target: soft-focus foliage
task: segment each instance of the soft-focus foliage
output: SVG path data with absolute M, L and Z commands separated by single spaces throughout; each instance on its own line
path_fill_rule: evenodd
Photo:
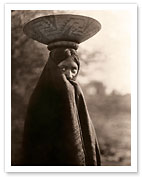
M 21 150 L 23 128 L 26 111 L 29 99 L 32 92 L 36 84 L 46 62 L 48 58 L 48 51 L 46 46 L 34 41 L 23 34 L 23 25 L 32 19 L 43 15 L 47 15 L 57 13 L 59 11 L 11 11 L 12 19 L 11 17 L 12 23 L 11 35 L 12 39 L 11 49 L 12 51 L 11 62 L 12 74 L 11 72 L 12 82 L 12 91 L 11 89 L 12 102 L 12 165 L 19 165 L 22 157 Z M 130 96 L 129 94 L 125 95 L 121 95 L 114 90 L 111 94 L 107 95 L 106 93 L 106 89 L 103 83 L 97 81 L 89 82 L 90 78 L 88 77 L 88 83 L 82 86 L 85 96 L 90 114 L 97 132 L 98 137 L 101 149 L 103 165 L 130 165 L 130 112 L 131 114 Z M 100 55 L 103 63 L 103 55 L 99 50 L 93 53 L 89 53 L 80 49 L 79 54 L 81 61 L 81 67 L 80 76 L 81 78 L 85 77 L 86 69 L 88 67 L 95 63 L 97 67 L 98 57 Z

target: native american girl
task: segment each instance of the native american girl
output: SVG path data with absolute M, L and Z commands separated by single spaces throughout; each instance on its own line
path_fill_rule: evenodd
M 71 42 L 62 42 L 61 45 L 57 42 L 58 45 L 51 45 L 49 49 L 50 51 L 48 60 L 37 84 L 30 99 L 29 104 L 27 111 L 27 116 L 25 121 L 24 136 L 23 146 L 24 148 L 24 165 L 41 166 L 94 166 L 101 165 L 100 152 L 96 135 L 95 130 L 91 121 L 82 91 L 79 85 L 76 80 L 80 67 L 80 63 L 79 58 L 77 52 L 77 47 Z M 67 71 L 72 72 L 70 76 Z

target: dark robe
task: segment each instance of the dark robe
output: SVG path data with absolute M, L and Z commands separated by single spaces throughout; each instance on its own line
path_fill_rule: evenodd
M 81 89 L 76 81 L 70 81 L 66 79 L 52 59 L 50 57 L 42 73 L 38 83 L 30 99 L 25 122 L 24 135 L 23 148 L 24 146 L 24 165 L 43 166 L 95 166 L 101 164 L 100 159 L 100 154 L 97 140 L 94 128 L 91 120 L 89 116 L 86 104 Z

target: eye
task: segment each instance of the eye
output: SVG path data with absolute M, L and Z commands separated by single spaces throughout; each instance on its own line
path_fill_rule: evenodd
M 59 69 L 63 72 L 67 71 L 66 70 L 66 68 L 64 67 Z
M 75 73 L 73 74 L 77 73 L 77 69 L 75 68 L 74 67 L 71 71 L 73 72 L 71 73 Z

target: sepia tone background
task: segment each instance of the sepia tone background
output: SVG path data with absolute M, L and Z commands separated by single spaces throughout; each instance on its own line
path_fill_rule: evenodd
M 12 40 L 11 47 L 11 76 L 12 80 L 11 84 L 12 110 L 11 123 L 12 121 L 12 144 L 11 148 L 12 156 L 12 165 L 19 165 L 22 158 L 21 147 L 24 122 L 27 107 L 30 96 L 38 80 L 46 62 L 47 61 L 49 52 L 44 44 L 41 44 L 29 38 L 23 34 L 23 25 L 27 22 L 37 17 L 45 15 L 67 13 L 77 14 L 89 16 L 95 18 L 101 23 L 102 27 L 100 32 L 85 42 L 81 43 L 78 51 L 81 64 L 81 69 L 79 75 L 78 80 L 83 90 L 89 111 L 91 117 L 96 130 L 100 146 L 102 158 L 102 165 L 107 166 L 118 166 L 131 165 L 131 133 L 131 111 L 130 72 L 130 58 L 131 36 L 130 30 L 131 24 L 131 14 L 126 11 L 47 11 L 39 11 L 35 10 L 33 11 L 21 10 L 13 11 L 11 13 L 11 36 Z

